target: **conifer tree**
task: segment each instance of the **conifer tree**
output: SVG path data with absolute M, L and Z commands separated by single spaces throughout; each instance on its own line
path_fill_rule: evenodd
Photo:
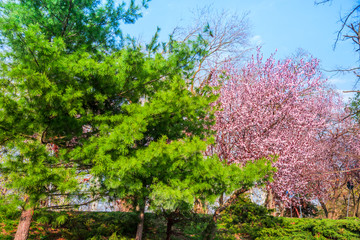
M 24 201 L 22 214 L 15 239 L 26 239 L 34 208 L 39 207 L 40 202 L 49 196 L 60 195 L 64 197 L 71 197 L 79 191 L 78 179 L 92 167 L 85 159 L 75 160 L 71 150 L 84 145 L 89 137 L 97 134 L 97 130 L 92 127 L 95 116 L 112 112 L 127 98 L 118 94 L 129 88 L 136 88 L 147 79 L 141 77 L 143 60 L 139 58 L 139 50 L 121 51 L 121 32 L 119 27 L 120 21 L 131 23 L 141 16 L 140 7 L 131 2 L 130 6 L 117 5 L 111 0 L 105 3 L 93 0 L 85 1 L 52 1 L 28 0 L 14 1 L 10 0 L 1 2 L 0 7 L 1 16 L 0 21 L 1 52 L 0 73 L 0 140 L 3 159 L 0 168 L 0 174 L 5 178 L 8 185 Z M 118 75 L 119 65 L 125 66 L 127 70 Z M 137 98 L 136 90 L 132 90 L 131 97 Z M 138 81 L 129 81 L 136 74 Z M 139 62 L 140 68 L 132 67 Z M 146 7 L 147 1 L 142 4 Z

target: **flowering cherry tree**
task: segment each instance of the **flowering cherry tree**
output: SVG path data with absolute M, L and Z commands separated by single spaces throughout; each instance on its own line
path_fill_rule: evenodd
M 324 156 L 325 146 L 323 142 L 322 134 L 326 134 L 325 130 L 332 123 L 331 119 L 342 105 L 339 96 L 327 86 L 326 80 L 322 78 L 318 66 L 318 59 L 298 60 L 287 59 L 283 61 L 276 61 L 272 56 L 264 61 L 260 53 L 245 66 L 240 69 L 236 69 L 229 64 L 214 75 L 212 84 L 220 86 L 219 91 L 220 96 L 218 102 L 223 111 L 217 111 L 217 122 L 214 128 L 217 132 L 216 140 L 217 144 L 209 150 L 218 153 L 221 159 L 230 164 L 234 163 L 241 164 L 266 156 L 277 155 L 279 160 L 272 164 L 277 167 L 277 172 L 274 177 L 274 181 L 268 185 L 268 190 L 274 198 L 288 206 L 290 202 L 299 203 L 301 198 L 308 200 L 315 197 L 319 197 L 325 192 L 322 187 L 314 188 L 314 180 L 319 176 L 315 174 L 325 171 Z

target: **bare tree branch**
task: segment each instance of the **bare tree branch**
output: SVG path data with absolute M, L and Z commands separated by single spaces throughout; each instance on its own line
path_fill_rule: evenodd
M 357 11 L 360 7 L 360 5 L 357 5 L 356 7 L 352 9 L 353 10 L 349 12 L 346 16 L 344 20 L 342 19 L 341 18 L 342 24 L 342 25 L 340 29 L 337 34 L 337 37 L 335 41 L 333 49 L 334 48 L 335 50 L 338 40 L 340 39 L 342 32 L 347 25 L 346 25 L 349 19 L 355 11 Z
M 185 28 L 176 28 L 174 35 L 175 38 L 182 42 L 199 37 L 200 35 L 206 42 L 206 53 L 197 63 L 196 69 L 191 79 L 189 79 L 191 86 L 191 90 L 193 91 L 195 87 L 203 87 L 208 80 L 208 75 L 214 75 L 210 72 L 214 69 L 227 62 L 231 59 L 233 62 L 241 60 L 251 47 L 249 38 L 250 33 L 247 16 L 247 12 L 239 16 L 239 14 L 232 14 L 227 11 L 215 11 L 210 6 L 198 9 L 193 12 L 194 18 L 192 26 Z
M 326 3 L 332 1 L 330 0 L 323 0 L 321 1 L 314 1 L 314 4 L 318 5 Z

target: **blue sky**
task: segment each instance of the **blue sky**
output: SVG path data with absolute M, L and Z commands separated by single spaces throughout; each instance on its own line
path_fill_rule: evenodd
M 161 28 L 161 36 L 164 41 L 176 26 L 186 26 L 191 24 L 192 15 L 191 11 L 198 7 L 199 8 L 210 5 L 215 9 L 224 9 L 241 15 L 246 12 L 249 12 L 248 18 L 250 23 L 251 37 L 254 42 L 261 43 L 263 52 L 266 57 L 277 50 L 276 58 L 282 58 L 287 57 L 295 53 L 298 48 L 302 48 L 321 61 L 321 68 L 325 70 L 331 70 L 341 67 L 350 67 L 358 65 L 358 55 L 355 53 L 354 48 L 350 41 L 340 41 L 334 51 L 333 46 L 336 38 L 336 34 L 341 25 L 339 21 L 340 15 L 345 13 L 353 7 L 355 1 L 349 0 L 333 0 L 330 4 L 314 5 L 314 0 L 152 0 L 149 5 L 149 8 L 144 11 L 144 16 L 134 25 L 127 25 L 123 27 L 124 32 L 139 37 L 144 41 L 148 41 L 156 30 L 157 25 Z M 342 75 L 324 71 L 324 73 L 335 86 L 338 90 L 351 90 L 355 82 L 355 78 L 353 74 Z M 352 94 L 347 94 L 343 97 L 347 99 Z

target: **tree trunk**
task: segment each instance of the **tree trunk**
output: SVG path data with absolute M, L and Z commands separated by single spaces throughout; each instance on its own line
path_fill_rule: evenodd
M 140 206 L 139 207 L 140 212 L 139 217 L 139 222 L 137 228 L 136 236 L 136 240 L 142 240 L 143 231 L 144 225 L 144 219 L 145 213 L 144 215 L 145 209 L 145 203 Z
M 329 216 L 327 208 L 324 202 L 322 201 L 320 201 L 321 207 L 323 208 L 324 212 L 326 218 L 329 218 Z
M 353 213 L 353 217 L 357 216 L 356 215 L 356 199 L 355 194 L 353 188 L 351 191 L 353 198 L 354 209 Z
M 284 216 L 286 209 L 282 203 L 280 213 L 280 217 L 284 217 Z
M 275 210 L 275 203 L 272 191 L 270 188 L 268 191 L 267 197 L 265 202 L 265 206 L 269 209 L 273 209 Z M 273 213 L 272 211 L 271 215 L 276 216 L 276 212 L 275 211 Z
M 219 208 L 220 207 L 224 204 L 224 193 L 222 193 L 219 198 L 219 202 L 218 200 L 219 204 Z
M 339 202 L 339 198 L 341 197 L 341 190 L 339 193 L 338 189 L 335 189 L 334 191 L 334 195 L 332 196 L 334 196 L 331 202 L 329 209 L 330 210 L 329 213 L 329 218 L 332 219 L 336 219 L 337 211 L 337 207 L 336 203 Z
M 298 210 L 296 206 L 294 208 L 296 213 L 298 217 L 299 219 L 300 217 L 300 215 Z
M 34 212 L 33 208 L 31 208 L 27 210 L 24 209 L 21 214 L 20 220 L 18 225 L 14 240 L 26 240 L 29 234 L 29 231 L 32 218 Z
M 359 198 L 358 196 L 356 206 L 355 212 L 355 216 L 358 217 L 359 217 L 358 211 L 359 211 L 360 196 L 359 194 Z
M 166 240 L 170 240 L 172 233 L 172 227 L 174 223 L 172 219 L 168 219 L 167 224 L 166 239 Z

